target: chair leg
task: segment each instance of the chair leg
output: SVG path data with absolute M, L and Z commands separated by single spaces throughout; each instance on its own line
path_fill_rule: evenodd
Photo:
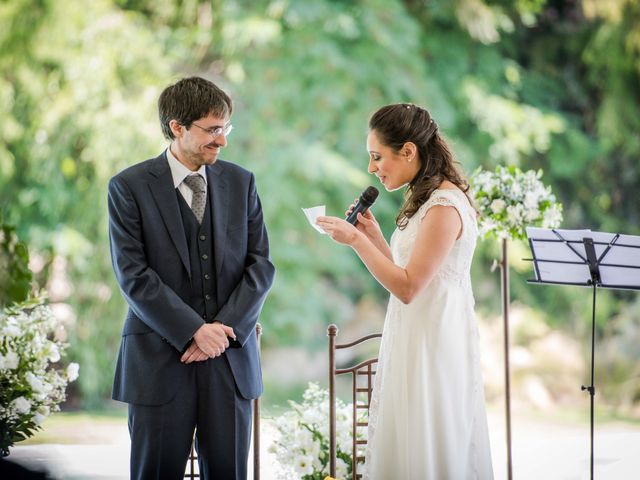
M 253 476 L 254 480 L 260 480 L 260 399 L 256 398 L 254 401 L 253 426 Z

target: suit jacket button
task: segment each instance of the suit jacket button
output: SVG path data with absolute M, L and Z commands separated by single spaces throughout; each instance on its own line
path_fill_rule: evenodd
M 201 258 L 204 260 L 207 260 L 208 259 L 208 255 L 207 254 L 203 254 Z
M 211 295 L 207 294 L 206 293 L 205 298 L 206 300 L 210 300 L 211 299 Z
M 209 274 L 205 274 L 204 276 L 205 280 L 209 280 L 210 279 L 210 275 Z
M 205 235 L 201 235 L 200 234 L 199 239 L 202 241 L 206 240 L 206 236 Z

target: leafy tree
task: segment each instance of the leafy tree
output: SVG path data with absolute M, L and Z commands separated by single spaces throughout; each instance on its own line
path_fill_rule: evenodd
M 0 2 L 0 94 L 4 108 L 0 121 L 0 206 L 23 239 L 29 238 L 37 283 L 48 287 L 54 303 L 70 306 L 69 321 L 74 322 L 70 358 L 83 364 L 78 390 L 86 405 L 98 405 L 108 394 L 125 306 L 114 281 L 109 259 L 105 197 L 108 178 L 124 167 L 158 154 L 165 144 L 157 122 L 156 101 L 162 87 L 179 77 L 192 74 L 206 75 L 230 91 L 236 102 L 233 137 L 223 157 L 255 170 L 272 243 L 272 253 L 279 272 L 264 311 L 265 347 L 287 344 L 322 345 L 326 323 L 346 323 L 358 318 L 357 304 L 374 300 L 383 307 L 387 296 L 349 250 L 336 246 L 307 225 L 300 208 L 325 203 L 329 213 L 339 215 L 373 178 L 366 173 L 367 155 L 364 147 L 368 115 L 384 103 L 407 101 L 429 107 L 468 173 L 479 165 L 513 164 L 525 169 L 540 168 L 564 205 L 565 228 L 583 227 L 639 234 L 639 131 L 640 6 L 634 1 L 500 0 L 380 0 L 295 2 L 283 0 L 155 0 L 100 0 L 96 2 L 36 0 Z M 512 291 L 516 300 L 550 312 L 546 321 L 560 328 L 583 329 L 589 313 L 578 289 L 534 288 L 526 284 L 528 265 L 516 261 L 527 253 L 524 246 L 513 264 Z M 499 311 L 498 278 L 487 274 L 491 259 L 498 256 L 496 244 L 482 244 L 472 270 L 479 307 Z M 600 330 L 612 338 L 639 322 L 637 310 L 628 307 L 630 294 L 615 293 L 600 306 L 599 319 L 614 319 Z M 391 232 L 401 193 L 382 194 L 374 208 L 387 234 Z M 638 361 L 633 352 L 624 361 Z

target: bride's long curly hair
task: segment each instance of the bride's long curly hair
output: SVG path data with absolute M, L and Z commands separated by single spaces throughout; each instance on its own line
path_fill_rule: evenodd
M 409 183 L 405 195 L 405 200 L 396 219 L 396 224 L 401 230 L 405 228 L 409 220 L 439 186 L 446 179 L 457 186 L 464 192 L 473 207 L 474 203 L 469 192 L 470 186 L 452 152 L 439 132 L 437 123 L 433 120 L 428 110 L 412 104 L 403 103 L 384 106 L 372 115 L 369 122 L 369 130 L 375 132 L 380 142 L 389 147 L 395 152 L 399 152 L 408 141 L 416 144 L 420 166 L 419 171 Z

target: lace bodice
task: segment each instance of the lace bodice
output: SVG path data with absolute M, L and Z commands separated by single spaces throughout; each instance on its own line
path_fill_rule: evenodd
M 452 206 L 457 210 L 462 220 L 462 235 L 456 241 L 451 251 L 436 274 L 436 278 L 465 286 L 469 281 L 471 263 L 478 233 L 475 214 L 464 193 L 457 189 L 436 189 L 425 203 L 420 207 L 409 221 L 404 230 L 396 229 L 391 238 L 391 248 L 394 262 L 404 268 L 409 261 L 418 231 L 420 223 L 430 208 L 436 205 Z

